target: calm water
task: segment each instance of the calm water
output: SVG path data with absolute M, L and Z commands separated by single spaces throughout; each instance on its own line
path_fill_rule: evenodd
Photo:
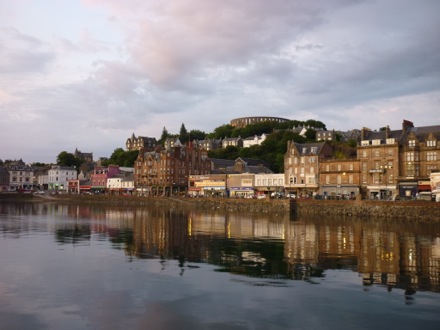
M 384 224 L 377 220 L 335 219 L 302 219 L 292 220 L 285 216 L 214 213 L 165 209 L 123 208 L 45 204 L 0 203 L 0 329 L 309 329 L 440 329 L 440 226 Z

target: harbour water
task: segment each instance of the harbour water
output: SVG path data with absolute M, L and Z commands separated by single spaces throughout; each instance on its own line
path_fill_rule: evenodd
M 145 207 L 140 208 L 46 203 L 0 202 L 0 329 L 314 329 L 440 329 L 440 228 L 438 224 L 403 223 L 373 219 L 308 218 L 292 219 L 286 214 L 258 214 Z

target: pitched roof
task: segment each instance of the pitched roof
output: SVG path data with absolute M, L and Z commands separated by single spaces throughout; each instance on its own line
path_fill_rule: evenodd
M 269 164 L 263 160 L 257 159 L 248 158 L 240 157 L 239 157 L 235 160 L 241 160 L 247 164 L 249 166 L 262 166 L 269 167 Z

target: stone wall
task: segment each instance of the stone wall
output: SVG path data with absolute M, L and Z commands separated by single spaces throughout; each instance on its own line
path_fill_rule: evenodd
M 290 213 L 292 217 L 311 216 L 353 217 L 362 218 L 416 222 L 440 223 L 440 203 L 427 201 L 401 201 L 397 202 L 385 201 L 361 201 L 297 199 L 250 199 L 218 198 L 156 198 L 115 196 L 59 195 L 49 199 L 37 198 L 28 194 L 19 196 L 18 194 L 0 194 L 0 200 L 24 200 L 38 202 L 61 202 L 94 204 L 99 203 L 116 206 L 120 205 L 143 206 L 151 205 L 172 208 L 195 208 L 203 210 L 218 210 L 248 212 L 282 214 Z
M 311 200 L 296 200 L 292 205 L 292 212 L 297 216 L 307 215 L 332 216 L 351 216 L 365 218 L 372 218 L 405 221 L 430 222 L 440 222 L 440 203 L 427 201 L 403 201 L 399 202 L 381 201 L 320 201 L 309 199 Z

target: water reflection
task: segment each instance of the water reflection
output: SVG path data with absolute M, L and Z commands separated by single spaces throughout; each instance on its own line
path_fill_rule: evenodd
M 389 291 L 398 288 L 404 289 L 408 302 L 416 291 L 440 292 L 439 278 L 440 270 L 440 230 L 438 225 L 385 223 L 373 220 L 345 219 L 321 219 L 306 218 L 293 221 L 286 215 L 262 215 L 190 211 L 181 209 L 141 208 L 116 208 L 101 206 L 12 203 L 2 203 L 0 207 L 0 230 L 5 238 L 18 238 L 36 231 L 51 234 L 58 245 L 87 245 L 94 241 L 109 241 L 114 249 L 122 250 L 128 260 L 139 259 L 157 259 L 165 269 L 169 260 L 177 260 L 180 268 L 180 275 L 184 276 L 186 271 L 199 267 L 197 263 L 207 263 L 218 266 L 218 271 L 244 275 L 250 278 L 269 279 L 264 282 L 252 281 L 253 285 L 286 286 L 288 280 L 298 280 L 319 283 L 318 279 L 325 277 L 327 270 L 340 269 L 357 272 L 361 278 L 364 290 L 368 290 L 372 286 L 380 286 Z

